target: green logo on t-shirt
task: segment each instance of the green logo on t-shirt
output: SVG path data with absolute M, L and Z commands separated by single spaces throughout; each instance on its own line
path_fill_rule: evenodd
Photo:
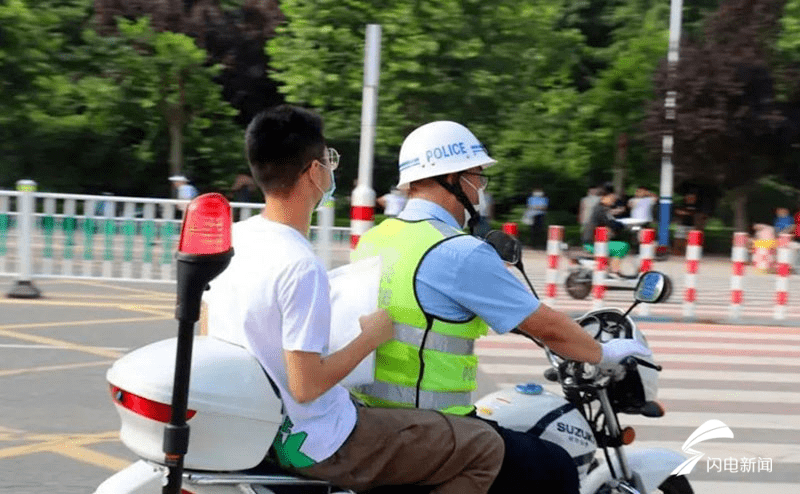
M 282 466 L 300 468 L 307 467 L 312 465 L 316 462 L 299 450 L 307 437 L 307 432 L 301 432 L 292 434 L 291 429 L 294 425 L 287 415 L 274 440 L 273 446 L 279 461 Z

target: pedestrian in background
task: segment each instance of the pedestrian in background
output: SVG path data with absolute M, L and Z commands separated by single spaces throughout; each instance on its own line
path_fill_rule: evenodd
M 407 199 L 406 193 L 396 187 L 392 187 L 389 193 L 379 197 L 376 201 L 379 206 L 383 208 L 384 214 L 388 217 L 395 217 L 402 211 L 405 206 Z
M 545 217 L 549 202 L 542 189 L 537 188 L 532 191 L 532 195 L 528 197 L 526 205 L 526 210 L 523 217 L 523 223 L 530 226 L 530 243 L 532 248 L 540 248 L 544 246 L 545 221 Z
M 578 220 L 581 227 L 581 235 L 582 235 L 591 216 L 593 209 L 600 201 L 601 198 L 600 187 L 592 187 L 587 190 L 587 195 L 581 199 L 579 205 Z
M 245 173 L 241 173 L 236 176 L 231 189 L 234 202 L 241 202 L 246 203 L 258 200 L 257 194 L 258 192 L 258 188 L 251 176 Z

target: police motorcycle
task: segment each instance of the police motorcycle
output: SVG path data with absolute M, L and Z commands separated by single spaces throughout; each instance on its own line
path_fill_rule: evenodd
M 324 482 L 305 478 L 280 470 L 269 458 L 268 450 L 283 421 L 280 395 L 256 360 L 245 348 L 211 337 L 193 337 L 194 325 L 199 318 L 201 294 L 205 286 L 228 265 L 231 255 L 231 208 L 220 194 L 205 194 L 194 199 L 185 212 L 177 256 L 178 268 L 176 317 L 179 321 L 178 337 L 159 341 L 138 349 L 117 360 L 107 373 L 112 400 L 121 420 L 120 440 L 141 459 L 101 483 L 95 494 L 236 494 L 329 493 L 341 490 Z M 533 432 L 566 448 L 579 466 L 583 494 L 638 493 L 692 494 L 685 477 L 669 477 L 669 472 L 683 462 L 683 456 L 668 450 L 648 449 L 635 452 L 624 449 L 634 436 L 631 429 L 619 426 L 617 412 L 661 416 L 663 412 L 654 399 L 656 365 L 646 360 L 629 361 L 613 375 L 605 375 L 547 352 L 554 367 L 546 376 L 562 383 L 564 398 L 548 392 L 530 393 L 530 386 L 493 393 L 477 402 L 478 413 L 507 427 Z M 613 309 L 588 313 L 578 322 L 600 340 L 624 335 L 644 339 L 626 313 Z M 636 293 L 636 302 L 657 303 L 669 281 L 657 272 L 644 276 Z M 509 236 L 505 244 L 494 247 L 509 250 L 519 255 L 521 247 Z M 606 460 L 594 458 L 598 447 L 606 451 Z M 590 407 L 595 401 L 600 402 L 597 411 Z
M 662 417 L 666 412 L 656 400 L 658 375 L 662 368 L 650 358 L 628 357 L 611 373 L 603 373 L 594 365 L 563 359 L 541 343 L 521 332 L 513 331 L 531 339 L 544 349 L 551 365 L 544 373 L 545 380 L 561 384 L 563 396 L 544 390 L 538 383 L 526 383 L 491 393 L 475 403 L 478 415 L 511 429 L 535 434 L 564 448 L 573 458 L 578 468 L 582 494 L 625 494 L 661 492 L 665 494 L 692 494 L 693 490 L 685 476 L 674 476 L 670 473 L 686 459 L 682 454 L 663 448 L 634 449 L 628 447 L 635 439 L 635 429 L 622 426 L 619 414 L 636 414 L 654 418 Z M 616 307 L 592 310 L 575 321 L 598 342 L 604 343 L 616 338 L 633 338 L 650 348 L 644 335 L 630 316 L 631 311 L 640 303 L 661 303 L 671 294 L 671 280 L 662 273 L 651 270 L 639 276 L 634 291 L 634 302 L 624 313 Z M 520 270 L 531 290 L 536 293 L 522 266 L 520 241 L 501 232 L 493 231 L 485 237 L 505 261 Z M 603 450 L 603 459 L 597 456 L 598 448 Z

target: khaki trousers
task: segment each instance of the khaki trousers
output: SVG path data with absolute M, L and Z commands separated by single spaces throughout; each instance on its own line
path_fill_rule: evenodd
M 437 486 L 431 492 L 439 494 L 485 494 L 499 472 L 504 455 L 504 444 L 502 438 L 490 425 L 475 419 L 442 414 L 432 410 L 369 408 L 359 406 L 357 410 L 358 416 L 355 428 L 341 448 L 330 458 L 309 467 L 295 469 L 296 473 L 330 482 L 338 487 L 361 491 L 380 486 L 401 485 L 426 485 Z

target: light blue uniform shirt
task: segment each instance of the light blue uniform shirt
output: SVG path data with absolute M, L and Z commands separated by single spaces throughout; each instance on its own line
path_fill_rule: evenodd
M 423 310 L 439 318 L 450 321 L 465 321 L 476 315 L 487 323 L 496 332 L 505 333 L 518 326 L 525 318 L 538 309 L 540 303 L 508 269 L 492 247 L 484 241 L 469 235 L 463 235 L 438 244 L 424 258 L 417 272 L 415 286 Z M 408 201 L 403 211 L 398 215 L 398 219 L 413 221 L 436 219 L 457 229 L 461 229 L 453 216 L 441 206 L 429 201 L 415 198 Z

